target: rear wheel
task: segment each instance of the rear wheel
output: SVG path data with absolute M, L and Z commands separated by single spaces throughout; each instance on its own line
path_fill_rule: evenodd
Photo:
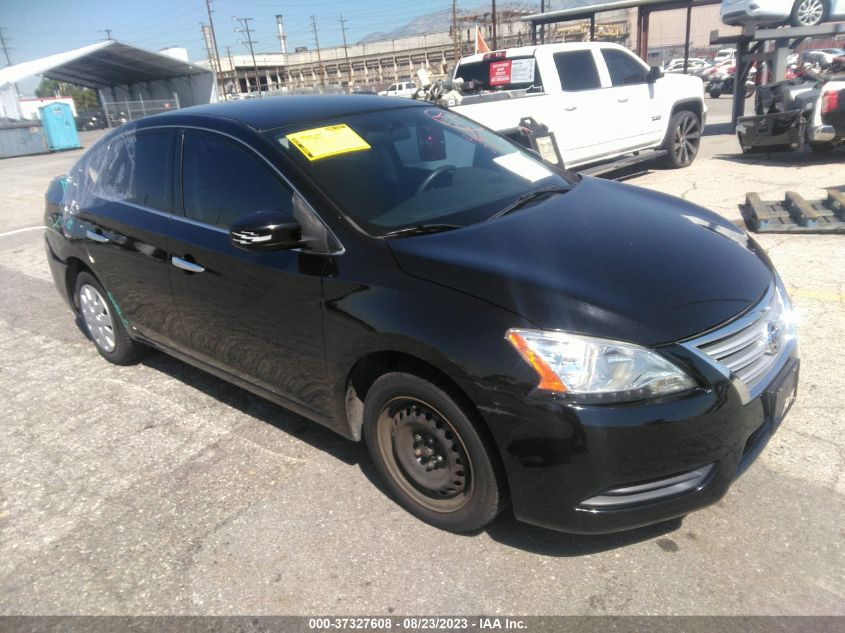
M 87 272 L 81 272 L 76 280 L 74 299 L 86 332 L 98 351 L 106 360 L 119 365 L 126 365 L 134 363 L 140 358 L 144 351 L 141 346 L 130 339 L 110 297 L 95 278 Z
M 395 498 L 412 514 L 441 529 L 457 532 L 468 532 L 480 529 L 494 519 L 505 503 L 503 471 L 496 450 L 484 429 L 478 428 L 463 409 L 444 390 L 421 378 L 407 373 L 389 373 L 376 380 L 366 396 L 364 414 L 364 435 L 370 454 L 385 483 Z
M 700 119 L 692 111 L 682 110 L 675 113 L 670 119 L 666 137 L 663 147 L 669 153 L 663 160 L 664 166 L 670 168 L 681 168 L 689 166 L 695 160 L 700 146 L 701 132 Z
M 819 24 L 827 19 L 828 13 L 828 7 L 825 0 L 796 0 L 791 14 L 790 23 L 794 26 L 813 26 Z

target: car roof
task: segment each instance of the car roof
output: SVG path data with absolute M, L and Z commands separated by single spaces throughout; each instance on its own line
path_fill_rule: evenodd
M 229 119 L 260 131 L 300 123 L 333 117 L 425 105 L 412 100 L 372 95 L 298 95 L 294 96 L 277 96 L 216 103 L 191 107 L 145 117 L 139 121 L 138 128 L 167 124 L 182 124 L 206 122 L 210 119 L 221 118 Z

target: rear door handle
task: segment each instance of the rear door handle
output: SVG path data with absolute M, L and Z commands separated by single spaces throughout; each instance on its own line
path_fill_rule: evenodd
M 628 101 L 628 98 L 620 98 L 616 100 L 620 103 L 624 103 Z
M 572 111 L 576 110 L 578 106 L 577 105 L 573 105 L 571 106 L 567 106 L 564 108 L 566 112 L 567 111 Z
M 109 238 L 101 234 L 91 230 L 86 230 L 86 237 L 91 240 L 100 243 L 104 243 L 109 242 Z
M 171 263 L 176 267 L 189 272 L 196 273 L 200 273 L 205 271 L 204 267 L 198 264 L 186 260 L 178 257 L 173 256 L 171 259 Z

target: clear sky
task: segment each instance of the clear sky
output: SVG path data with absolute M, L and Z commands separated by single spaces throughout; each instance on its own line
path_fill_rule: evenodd
M 200 24 L 208 21 L 205 0 L 0 0 L 0 27 L 9 46 L 12 64 L 90 44 L 106 38 L 104 29 L 111 29 L 113 39 L 153 51 L 170 46 L 187 47 L 191 61 L 206 59 Z M 289 51 L 298 46 L 314 47 L 310 16 L 316 16 L 321 48 L 341 44 L 339 16 L 343 14 L 347 21 L 347 39 L 351 43 L 375 31 L 387 31 L 423 14 L 451 7 L 451 0 L 280 0 L 211 0 L 213 16 L 220 55 L 226 55 L 225 47 L 230 46 L 233 54 L 246 52 L 246 47 L 238 43 L 243 36 L 235 32 L 232 16 L 252 17 L 256 52 L 276 52 L 280 50 L 275 27 L 275 14 L 284 15 Z M 479 0 L 465 0 L 457 4 L 478 5 Z M 6 64 L 0 55 L 0 66 Z

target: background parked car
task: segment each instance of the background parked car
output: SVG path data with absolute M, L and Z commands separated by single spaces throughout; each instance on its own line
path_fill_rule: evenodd
M 749 23 L 768 25 L 792 24 L 794 26 L 813 26 L 831 19 L 845 19 L 845 0 L 722 0 L 721 9 L 721 19 L 724 24 L 740 26 Z
M 108 126 L 106 118 L 100 110 L 92 111 L 79 113 L 75 119 L 77 131 L 81 131 L 99 129 L 103 129 Z
M 409 98 L 413 98 L 414 93 L 417 91 L 417 87 L 415 83 L 411 81 L 406 82 L 402 82 L 391 84 L 387 90 L 379 92 L 378 94 L 384 96 L 392 96 Z
M 708 67 L 712 64 L 706 60 L 701 58 L 689 58 L 687 62 L 687 74 L 694 74 L 694 71 Z M 674 58 L 663 67 L 664 73 L 684 73 L 684 58 Z
M 819 67 L 819 69 L 826 69 L 832 65 L 834 59 L 838 57 L 845 56 L 845 49 L 837 48 L 824 48 L 805 51 L 801 54 L 801 59 L 802 63 Z

